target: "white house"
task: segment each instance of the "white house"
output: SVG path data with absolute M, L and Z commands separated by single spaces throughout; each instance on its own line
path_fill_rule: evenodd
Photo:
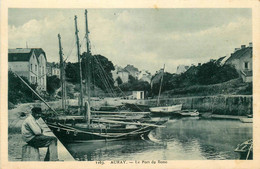
M 37 84 L 37 90 L 44 91 L 46 91 L 46 74 L 47 74 L 46 70 L 46 66 L 47 60 L 45 52 L 40 48 L 17 48 L 15 49 L 9 49 L 8 52 L 8 65 L 9 69 L 17 73 L 18 75 L 26 77 L 30 83 L 35 84 Z
M 54 75 L 58 77 L 59 79 L 60 77 L 60 71 L 59 64 L 52 62 L 54 63 L 50 63 L 48 61 L 46 66 L 47 68 L 47 76 L 54 76 Z
M 133 95 L 132 93 L 134 99 L 141 100 L 139 99 L 144 99 L 144 91 L 133 91 Z
M 132 95 L 126 97 L 129 99 L 134 99 L 138 100 L 143 99 L 145 98 L 145 94 L 144 91 L 132 91 Z
M 252 43 L 249 43 L 249 45 L 247 48 L 245 45 L 241 45 L 241 48 L 236 48 L 234 53 L 232 53 L 230 57 L 226 60 L 225 64 L 230 64 L 234 66 L 242 78 L 244 82 L 252 82 L 253 69 L 252 64 L 252 54 L 253 56 L 252 49 Z
M 116 70 L 112 71 L 112 75 L 115 82 L 115 86 L 118 86 L 117 78 L 120 78 L 122 81 L 122 83 L 127 83 L 129 79 L 129 72 L 125 70 L 121 67 L 116 65 L 115 68 L 115 69 Z
M 179 65 L 177 68 L 176 74 L 180 74 L 186 72 L 190 67 L 191 66 L 183 65 Z
M 143 70 L 139 72 L 138 76 L 138 80 L 146 81 L 150 84 L 151 83 L 151 79 L 152 77 L 151 73 L 147 72 L 149 71 Z

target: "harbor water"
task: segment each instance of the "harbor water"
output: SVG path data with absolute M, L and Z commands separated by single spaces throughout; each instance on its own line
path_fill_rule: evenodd
M 252 138 L 252 123 L 243 123 L 237 120 L 226 120 L 204 119 L 197 117 L 185 118 L 171 119 L 165 124 L 166 128 L 158 128 L 150 132 L 149 139 L 131 140 L 110 141 L 108 142 L 95 140 L 82 143 L 74 143 L 65 145 L 72 155 L 77 160 L 92 161 L 123 160 L 208 160 L 213 160 L 238 159 L 240 155 L 233 151 L 238 144 Z

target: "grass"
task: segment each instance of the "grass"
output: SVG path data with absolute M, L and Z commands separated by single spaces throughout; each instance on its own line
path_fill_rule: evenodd
M 174 90 L 165 91 L 162 95 L 166 97 L 172 97 L 195 96 L 201 96 L 220 95 L 252 95 L 252 83 L 244 83 L 243 84 L 242 79 L 238 78 L 237 79 L 233 79 L 229 81 L 223 83 L 211 85 L 196 85 L 180 88 L 172 89 Z

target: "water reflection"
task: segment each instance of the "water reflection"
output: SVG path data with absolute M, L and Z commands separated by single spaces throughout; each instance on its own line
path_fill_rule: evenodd
M 234 150 L 238 144 L 248 139 L 252 138 L 252 124 L 246 123 L 241 123 L 240 121 L 224 120 L 207 120 L 183 118 L 181 119 L 171 119 L 166 124 L 166 128 L 159 128 L 151 132 L 149 136 L 151 140 L 126 140 L 109 142 L 99 141 L 92 141 L 84 143 L 70 144 L 66 145 L 73 156 L 79 160 L 86 160 L 90 161 L 97 160 L 198 160 L 213 159 L 217 160 L 228 159 L 238 159 L 238 154 L 234 152 Z

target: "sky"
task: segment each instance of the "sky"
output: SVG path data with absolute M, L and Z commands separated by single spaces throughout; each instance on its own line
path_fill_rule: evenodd
M 140 70 L 147 70 L 153 74 L 165 65 L 165 71 L 175 73 L 178 65 L 189 65 L 208 62 L 211 59 L 216 59 L 223 56 L 230 55 L 234 50 L 242 45 L 248 46 L 249 42 L 252 42 L 252 13 L 251 9 L 241 8 L 190 8 L 138 9 L 133 8 L 131 9 L 88 9 L 88 17 L 89 37 L 91 44 L 91 50 L 92 54 L 100 54 L 106 57 L 116 65 L 124 67 L 128 64 L 134 65 Z M 60 33 L 64 56 L 67 62 L 77 62 L 75 30 L 74 16 L 77 15 L 78 21 L 79 36 L 81 47 L 81 53 L 86 52 L 85 27 L 85 9 L 35 9 L 9 8 L 8 15 L 8 48 L 26 48 L 26 42 L 29 48 L 41 48 L 45 51 L 48 62 L 59 62 L 59 58 L 58 33 Z

